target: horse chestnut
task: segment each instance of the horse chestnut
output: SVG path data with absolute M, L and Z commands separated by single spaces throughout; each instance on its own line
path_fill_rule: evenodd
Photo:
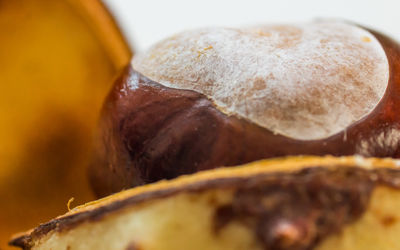
M 358 154 L 369 157 L 400 157 L 400 88 L 400 48 L 398 43 L 375 31 L 352 24 L 336 21 L 320 21 L 293 25 L 271 25 L 238 29 L 226 28 L 213 28 L 194 30 L 175 35 L 153 46 L 146 52 L 138 55 L 119 77 L 104 106 L 97 146 L 90 169 L 91 182 L 97 194 L 101 196 L 126 188 L 221 166 L 233 166 L 260 159 L 292 155 L 333 155 L 337 156 Z

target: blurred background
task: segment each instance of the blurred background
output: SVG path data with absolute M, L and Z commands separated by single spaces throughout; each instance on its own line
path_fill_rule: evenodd
M 139 49 L 143 49 L 163 38 L 172 34 L 186 29 L 207 26 L 239 26 L 270 22 L 289 22 L 308 21 L 317 18 L 340 18 L 360 23 L 380 30 L 395 37 L 400 38 L 400 29 L 398 25 L 400 18 L 399 11 L 400 1 L 396 0 L 281 0 L 206 0 L 199 1 L 191 0 L 170 0 L 166 1 L 156 0 L 137 1 L 133 0 L 105 0 L 105 2 L 112 10 L 125 32 L 127 39 Z
M 290 22 L 307 21 L 316 18 L 342 18 L 369 26 L 400 39 L 398 0 L 331 1 L 313 0 L 247 1 L 223 0 L 182 1 L 174 0 L 165 1 L 148 0 L 144 1 L 124 0 L 86 0 L 0 0 L 0 250 L 9 249 L 6 244 L 12 234 L 35 226 L 67 211 L 67 201 L 74 196 L 72 207 L 93 199 L 86 177 L 86 168 L 92 145 L 92 139 L 103 100 L 111 86 L 113 79 L 124 66 L 130 62 L 133 53 L 144 49 L 159 40 L 174 33 L 187 29 L 206 26 L 237 26 L 271 22 Z

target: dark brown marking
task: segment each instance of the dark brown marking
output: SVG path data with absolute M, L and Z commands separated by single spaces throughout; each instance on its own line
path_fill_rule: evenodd
M 144 250 L 135 242 L 130 242 L 126 248 L 126 250 Z
M 395 216 L 386 216 L 382 218 L 381 222 L 383 226 L 388 227 L 393 226 L 396 222 L 397 224 L 397 220 L 398 220 Z
M 214 226 L 217 233 L 232 221 L 241 221 L 250 227 L 258 238 L 264 245 L 265 249 L 286 250 L 307 250 L 311 249 L 327 236 L 340 231 L 343 226 L 356 220 L 362 215 L 368 206 L 371 193 L 377 183 L 381 183 L 391 186 L 393 182 L 387 182 L 389 178 L 400 175 L 384 169 L 372 171 L 354 168 L 339 168 L 334 171 L 322 168 L 302 170 L 297 174 L 282 176 L 278 179 L 272 177 L 259 179 L 255 176 L 252 181 L 240 186 L 235 193 L 232 203 L 223 206 L 216 210 Z M 391 218 L 387 223 L 392 223 Z

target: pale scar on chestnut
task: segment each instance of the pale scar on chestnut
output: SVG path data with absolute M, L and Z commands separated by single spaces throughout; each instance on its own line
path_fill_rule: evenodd
M 228 28 L 207 28 L 183 32 L 156 44 L 143 53 L 137 55 L 133 60 L 134 69 L 149 78 L 167 87 L 181 89 L 193 90 L 212 99 L 218 109 L 244 118 L 275 133 L 299 140 L 314 140 L 326 138 L 339 132 L 348 126 L 364 117 L 373 110 L 382 98 L 388 85 L 389 75 L 389 66 L 385 52 L 378 40 L 368 31 L 355 25 L 337 21 L 321 21 L 305 23 L 280 25 L 262 25 L 240 29 Z

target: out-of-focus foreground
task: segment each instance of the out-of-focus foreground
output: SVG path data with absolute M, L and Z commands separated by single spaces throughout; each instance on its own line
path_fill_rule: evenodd
M 75 197 L 74 204 L 80 204 L 93 198 L 86 180 L 86 170 L 87 158 L 90 151 L 93 131 L 95 127 L 102 102 L 110 87 L 114 76 L 130 59 L 131 53 L 113 20 L 99 0 L 22 0 L 18 1 L 0 0 L 0 195 L 0 250 L 5 248 L 11 234 L 34 226 L 66 211 L 68 198 Z

